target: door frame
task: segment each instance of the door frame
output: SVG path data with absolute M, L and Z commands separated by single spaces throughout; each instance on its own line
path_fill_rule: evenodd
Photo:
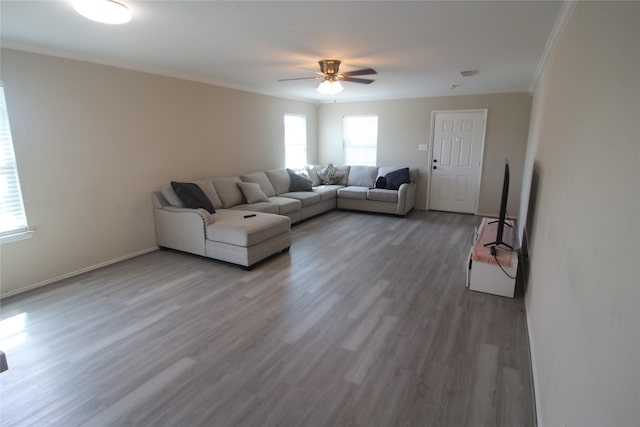
M 426 210 L 430 210 L 430 190 L 432 179 L 432 169 L 434 148 L 435 119 L 437 114 L 446 113 L 483 113 L 484 117 L 483 135 L 481 143 L 480 164 L 479 166 L 480 172 L 478 179 L 478 188 L 475 196 L 474 215 L 478 215 L 478 211 L 479 197 L 482 181 L 484 158 L 486 136 L 488 112 L 488 108 L 481 108 L 477 109 L 447 110 L 432 110 L 431 115 L 431 123 L 429 139 L 429 149 L 427 171 L 428 169 L 427 178 Z

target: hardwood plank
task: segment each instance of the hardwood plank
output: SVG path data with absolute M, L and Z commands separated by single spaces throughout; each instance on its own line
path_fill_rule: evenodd
M 481 426 L 494 426 L 496 423 L 496 394 L 498 374 L 498 368 L 499 352 L 496 346 L 481 343 L 476 361 L 475 372 L 475 379 L 472 391 L 472 402 L 470 410 L 470 419 L 474 425 Z
M 336 294 L 332 294 L 326 299 L 305 317 L 301 322 L 297 324 L 288 332 L 283 336 L 282 341 L 288 344 L 294 344 L 325 315 L 328 311 L 332 309 L 334 305 L 340 301 L 342 297 Z
M 83 426 L 90 427 L 98 425 L 107 425 L 112 424 L 124 417 L 133 409 L 147 401 L 162 390 L 162 388 L 174 381 L 180 376 L 184 374 L 195 362 L 188 358 L 182 358 L 170 366 L 165 369 L 149 381 L 142 384 L 133 391 L 109 407 L 101 411 L 81 425 Z
M 360 300 L 356 306 L 347 316 L 352 319 L 359 319 L 375 302 L 390 284 L 390 281 L 386 280 L 381 280 L 372 286 L 370 290 L 360 297 Z
M 375 359 L 380 349 L 384 346 L 384 342 L 388 334 L 390 334 L 394 329 L 398 321 L 398 318 L 386 315 L 383 319 L 373 334 L 366 347 L 355 361 L 350 371 L 346 374 L 345 379 L 355 384 L 359 384 L 363 381 Z

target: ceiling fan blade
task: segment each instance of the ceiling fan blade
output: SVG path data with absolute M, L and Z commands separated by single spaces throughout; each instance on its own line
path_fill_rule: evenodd
M 342 73 L 345 77 L 354 76 L 368 75 L 377 74 L 377 73 L 374 69 L 370 68 L 366 68 L 366 69 L 355 70 Z
M 325 77 L 323 76 L 315 76 L 317 77 L 312 77 L 294 78 L 282 79 L 276 80 L 280 82 L 283 81 L 292 81 L 299 80 L 316 79 L 320 79 Z
M 369 84 L 375 81 L 376 80 L 359 78 L 349 77 L 344 77 L 342 80 L 344 81 L 357 83 L 368 84 Z

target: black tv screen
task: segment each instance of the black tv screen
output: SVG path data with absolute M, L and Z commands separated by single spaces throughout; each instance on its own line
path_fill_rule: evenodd
M 495 241 L 490 243 L 485 244 L 484 246 L 504 246 L 513 249 L 511 245 L 504 242 L 503 237 L 504 229 L 505 225 L 511 227 L 510 223 L 506 223 L 507 211 L 507 206 L 509 186 L 509 166 L 508 162 L 505 162 L 505 167 L 504 172 L 502 194 L 501 199 L 501 203 L 499 215 L 497 222 L 498 223 Z

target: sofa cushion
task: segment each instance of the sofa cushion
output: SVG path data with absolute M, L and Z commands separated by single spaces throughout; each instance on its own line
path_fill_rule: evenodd
M 337 170 L 343 173 L 343 177 L 338 183 L 338 185 L 342 185 L 345 186 L 347 185 L 348 175 L 349 175 L 351 166 L 346 165 L 348 166 L 336 166 Z
M 299 200 L 303 207 L 304 207 L 319 203 L 321 200 L 320 195 L 312 191 L 302 191 L 298 192 L 290 192 L 282 194 L 281 197 L 284 197 Z
M 320 165 L 306 165 L 305 168 L 309 176 L 312 180 L 312 186 L 315 187 L 321 185 L 321 182 L 318 173 L 323 167 Z
M 242 175 L 240 177 L 242 181 L 247 182 L 255 183 L 259 184 L 261 189 L 267 197 L 272 197 L 276 195 L 275 190 L 265 172 L 260 171 L 254 173 Z
M 244 203 L 243 195 L 240 189 L 237 185 L 237 183 L 242 182 L 238 177 L 216 177 L 212 179 L 215 189 L 221 200 L 223 208 L 229 208 L 236 205 Z
M 208 240 L 235 245 L 242 247 L 249 247 L 284 233 L 287 233 L 290 229 L 290 219 L 284 216 L 258 212 L 255 217 L 243 218 L 247 214 L 245 211 L 233 210 L 221 210 L 212 216 L 212 223 L 207 226 L 206 231 L 206 236 Z
M 410 182 L 409 168 L 403 168 L 389 173 L 384 176 L 387 182 L 386 188 L 392 190 L 397 190 L 402 184 Z
M 377 189 L 372 189 L 368 190 L 367 195 L 367 199 L 384 202 L 398 203 L 398 191 L 396 190 L 379 189 L 375 188 Z
M 327 185 L 334 185 L 338 184 L 342 185 L 346 185 L 347 179 L 349 172 L 350 168 L 349 166 L 341 167 L 337 167 L 330 163 L 325 167 L 316 173 L 319 178 L 322 184 Z
M 184 205 L 178 196 L 175 192 L 170 184 L 169 184 L 162 187 L 161 192 L 164 197 L 169 204 L 174 207 L 180 208 L 184 208 Z
M 342 188 L 337 191 L 338 197 L 341 198 L 363 200 L 367 200 L 367 193 L 370 189 L 368 187 L 352 186 L 347 186 L 349 187 Z
M 266 173 L 275 191 L 276 195 L 279 195 L 284 193 L 289 192 L 290 182 L 290 178 L 288 172 L 283 168 L 279 169 L 266 170 Z
M 209 199 L 213 205 L 216 210 L 222 208 L 222 202 L 219 196 L 216 191 L 214 186 L 210 178 L 200 179 L 202 180 L 192 181 L 196 184 L 202 189 L 205 194 Z
M 353 165 L 350 169 L 348 176 L 347 183 L 348 186 L 364 186 L 369 188 L 373 188 L 375 183 L 378 171 L 378 168 L 375 166 Z
M 251 182 L 238 182 L 237 185 L 240 189 L 244 197 L 248 204 L 251 204 L 261 202 L 268 202 L 268 198 L 262 190 L 259 184 Z
M 285 215 L 290 213 L 301 209 L 302 205 L 301 201 L 295 199 L 282 197 L 276 197 L 270 197 L 268 201 L 277 205 L 279 209 L 279 214 Z
M 229 209 L 259 212 L 279 214 L 279 207 L 277 204 L 270 202 L 256 202 L 258 203 L 244 204 L 234 206 Z
M 312 181 L 308 174 L 308 172 L 304 169 L 298 171 L 291 169 L 287 169 L 290 179 L 290 185 L 289 190 L 290 192 L 307 191 L 312 191 Z
M 313 187 L 313 191 L 320 195 L 320 201 L 323 201 L 337 198 L 337 193 L 338 189 L 345 187 L 337 185 L 321 185 Z
M 190 183 L 176 182 L 172 181 L 171 186 L 186 208 L 195 209 L 199 209 L 201 208 L 206 210 L 210 213 L 215 213 L 215 210 L 211 202 L 200 187 L 194 183 Z

